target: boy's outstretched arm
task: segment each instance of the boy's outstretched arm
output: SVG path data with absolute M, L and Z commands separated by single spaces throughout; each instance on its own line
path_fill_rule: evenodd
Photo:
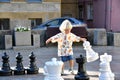
M 53 38 L 50 38 L 46 40 L 46 44 L 50 43 L 52 39 Z
M 87 40 L 86 38 L 80 38 L 80 41 L 84 41 L 83 42 Z

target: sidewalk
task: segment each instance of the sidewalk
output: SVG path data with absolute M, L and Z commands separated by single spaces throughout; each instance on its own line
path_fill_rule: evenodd
M 35 52 L 34 53 L 36 56 L 36 64 L 39 68 L 39 74 L 31 75 L 23 75 L 15 76 L 17 75 L 13 76 L 0 76 L 0 80 L 44 80 L 43 69 L 44 66 L 46 61 L 50 61 L 51 59 L 51 58 L 55 57 L 59 60 L 60 60 L 57 56 L 57 47 L 41 47 L 43 48 L 30 49 L 14 50 L 0 50 L 0 68 L 2 65 L 2 60 L 1 56 L 2 57 L 4 52 L 6 52 L 9 56 L 9 58 L 10 62 L 9 62 L 11 67 L 15 67 L 16 65 L 16 60 L 15 58 L 18 52 L 20 52 L 23 57 L 23 63 L 24 67 L 28 67 L 29 63 L 29 56 L 31 52 Z M 93 46 L 93 49 L 101 55 L 105 53 L 107 53 L 113 57 L 111 64 L 111 69 L 114 74 L 115 74 L 115 78 L 117 78 L 114 80 L 120 80 L 120 53 L 119 54 L 120 50 L 120 47 L 106 46 Z M 87 73 L 90 77 L 90 80 L 100 80 L 98 79 L 99 73 L 99 65 L 100 61 L 98 60 L 93 62 L 87 63 L 86 64 L 86 69 Z M 74 58 L 80 57 L 78 56 L 81 54 L 85 55 L 85 52 L 82 46 L 75 46 L 73 47 L 74 53 Z M 61 76 L 66 80 L 74 80 L 74 76 L 76 75 L 72 75 L 68 74 L 68 65 L 69 67 L 68 62 L 65 66 L 65 73 L 68 75 L 64 76 Z M 75 61 L 75 64 L 74 69 L 77 74 L 78 65 Z

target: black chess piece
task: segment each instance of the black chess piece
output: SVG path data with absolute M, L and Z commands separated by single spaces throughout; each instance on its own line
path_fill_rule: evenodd
M 17 61 L 16 68 L 14 70 L 14 75 L 24 75 L 25 74 L 25 70 L 22 63 L 23 59 L 22 61 L 23 58 L 21 54 L 19 52 L 17 56 L 16 57 L 16 61 L 17 59 L 16 63 Z
M 12 75 L 12 71 L 9 64 L 9 57 L 6 53 L 5 51 L 4 56 L 2 56 L 3 62 L 2 67 L 0 71 L 0 76 L 8 76 Z
M 29 57 L 30 59 L 30 64 L 28 69 L 27 70 L 27 74 L 37 74 L 39 69 L 37 68 L 36 63 L 35 64 L 36 59 L 35 55 L 33 53 L 33 51 Z
M 75 76 L 75 80 L 89 80 L 89 77 L 86 72 L 85 66 L 86 58 L 81 55 L 80 54 L 80 58 L 76 58 L 76 62 L 78 63 L 78 71 L 76 75 Z

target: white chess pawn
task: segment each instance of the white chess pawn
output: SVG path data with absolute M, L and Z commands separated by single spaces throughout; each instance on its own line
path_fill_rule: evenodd
M 112 56 L 107 54 L 108 53 L 104 53 L 104 55 L 101 55 L 100 58 L 101 64 L 100 62 L 100 67 L 99 72 L 100 70 L 99 79 L 100 80 L 114 80 L 114 74 L 111 72 L 110 63 L 112 60 Z
M 91 44 L 90 46 L 90 42 L 88 41 L 84 41 L 83 45 L 84 49 L 85 51 L 86 49 L 86 54 L 87 62 L 91 62 L 97 60 L 99 58 L 98 53 L 93 50 Z
M 57 59 L 56 58 L 52 58 L 52 61 L 49 61 L 45 63 L 44 69 L 45 73 L 44 72 L 45 77 L 44 80 L 65 80 L 61 77 L 61 73 L 63 62 L 61 61 L 57 61 Z

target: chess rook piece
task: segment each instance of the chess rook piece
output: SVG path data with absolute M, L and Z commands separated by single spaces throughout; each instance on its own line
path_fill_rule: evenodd
M 14 75 L 24 75 L 25 74 L 25 70 L 23 66 L 22 61 L 23 58 L 21 54 L 19 52 L 17 56 L 16 57 L 16 61 L 17 59 L 16 63 L 17 61 L 16 68 L 14 70 Z
M 33 55 L 33 51 L 29 57 L 30 59 L 30 64 L 28 69 L 27 70 L 27 74 L 37 74 L 39 70 L 39 67 L 38 69 L 35 63 L 36 59 L 36 58 L 34 54 Z
M 112 56 L 107 54 L 108 53 L 104 53 L 104 55 L 101 55 L 100 58 L 101 64 L 100 62 L 100 67 L 99 72 L 100 70 L 99 80 L 114 80 L 114 75 L 115 77 L 114 72 L 113 74 L 110 67 L 110 63 L 112 60 Z
M 12 70 L 10 68 L 9 61 L 9 57 L 6 53 L 5 51 L 4 56 L 2 56 L 3 62 L 2 67 L 0 71 L 0 76 L 8 76 L 12 75 Z
M 89 80 L 89 77 L 86 72 L 85 67 L 86 58 L 81 55 L 80 54 L 80 58 L 76 58 L 76 62 L 78 63 L 78 71 L 76 75 L 75 76 L 75 80 Z

